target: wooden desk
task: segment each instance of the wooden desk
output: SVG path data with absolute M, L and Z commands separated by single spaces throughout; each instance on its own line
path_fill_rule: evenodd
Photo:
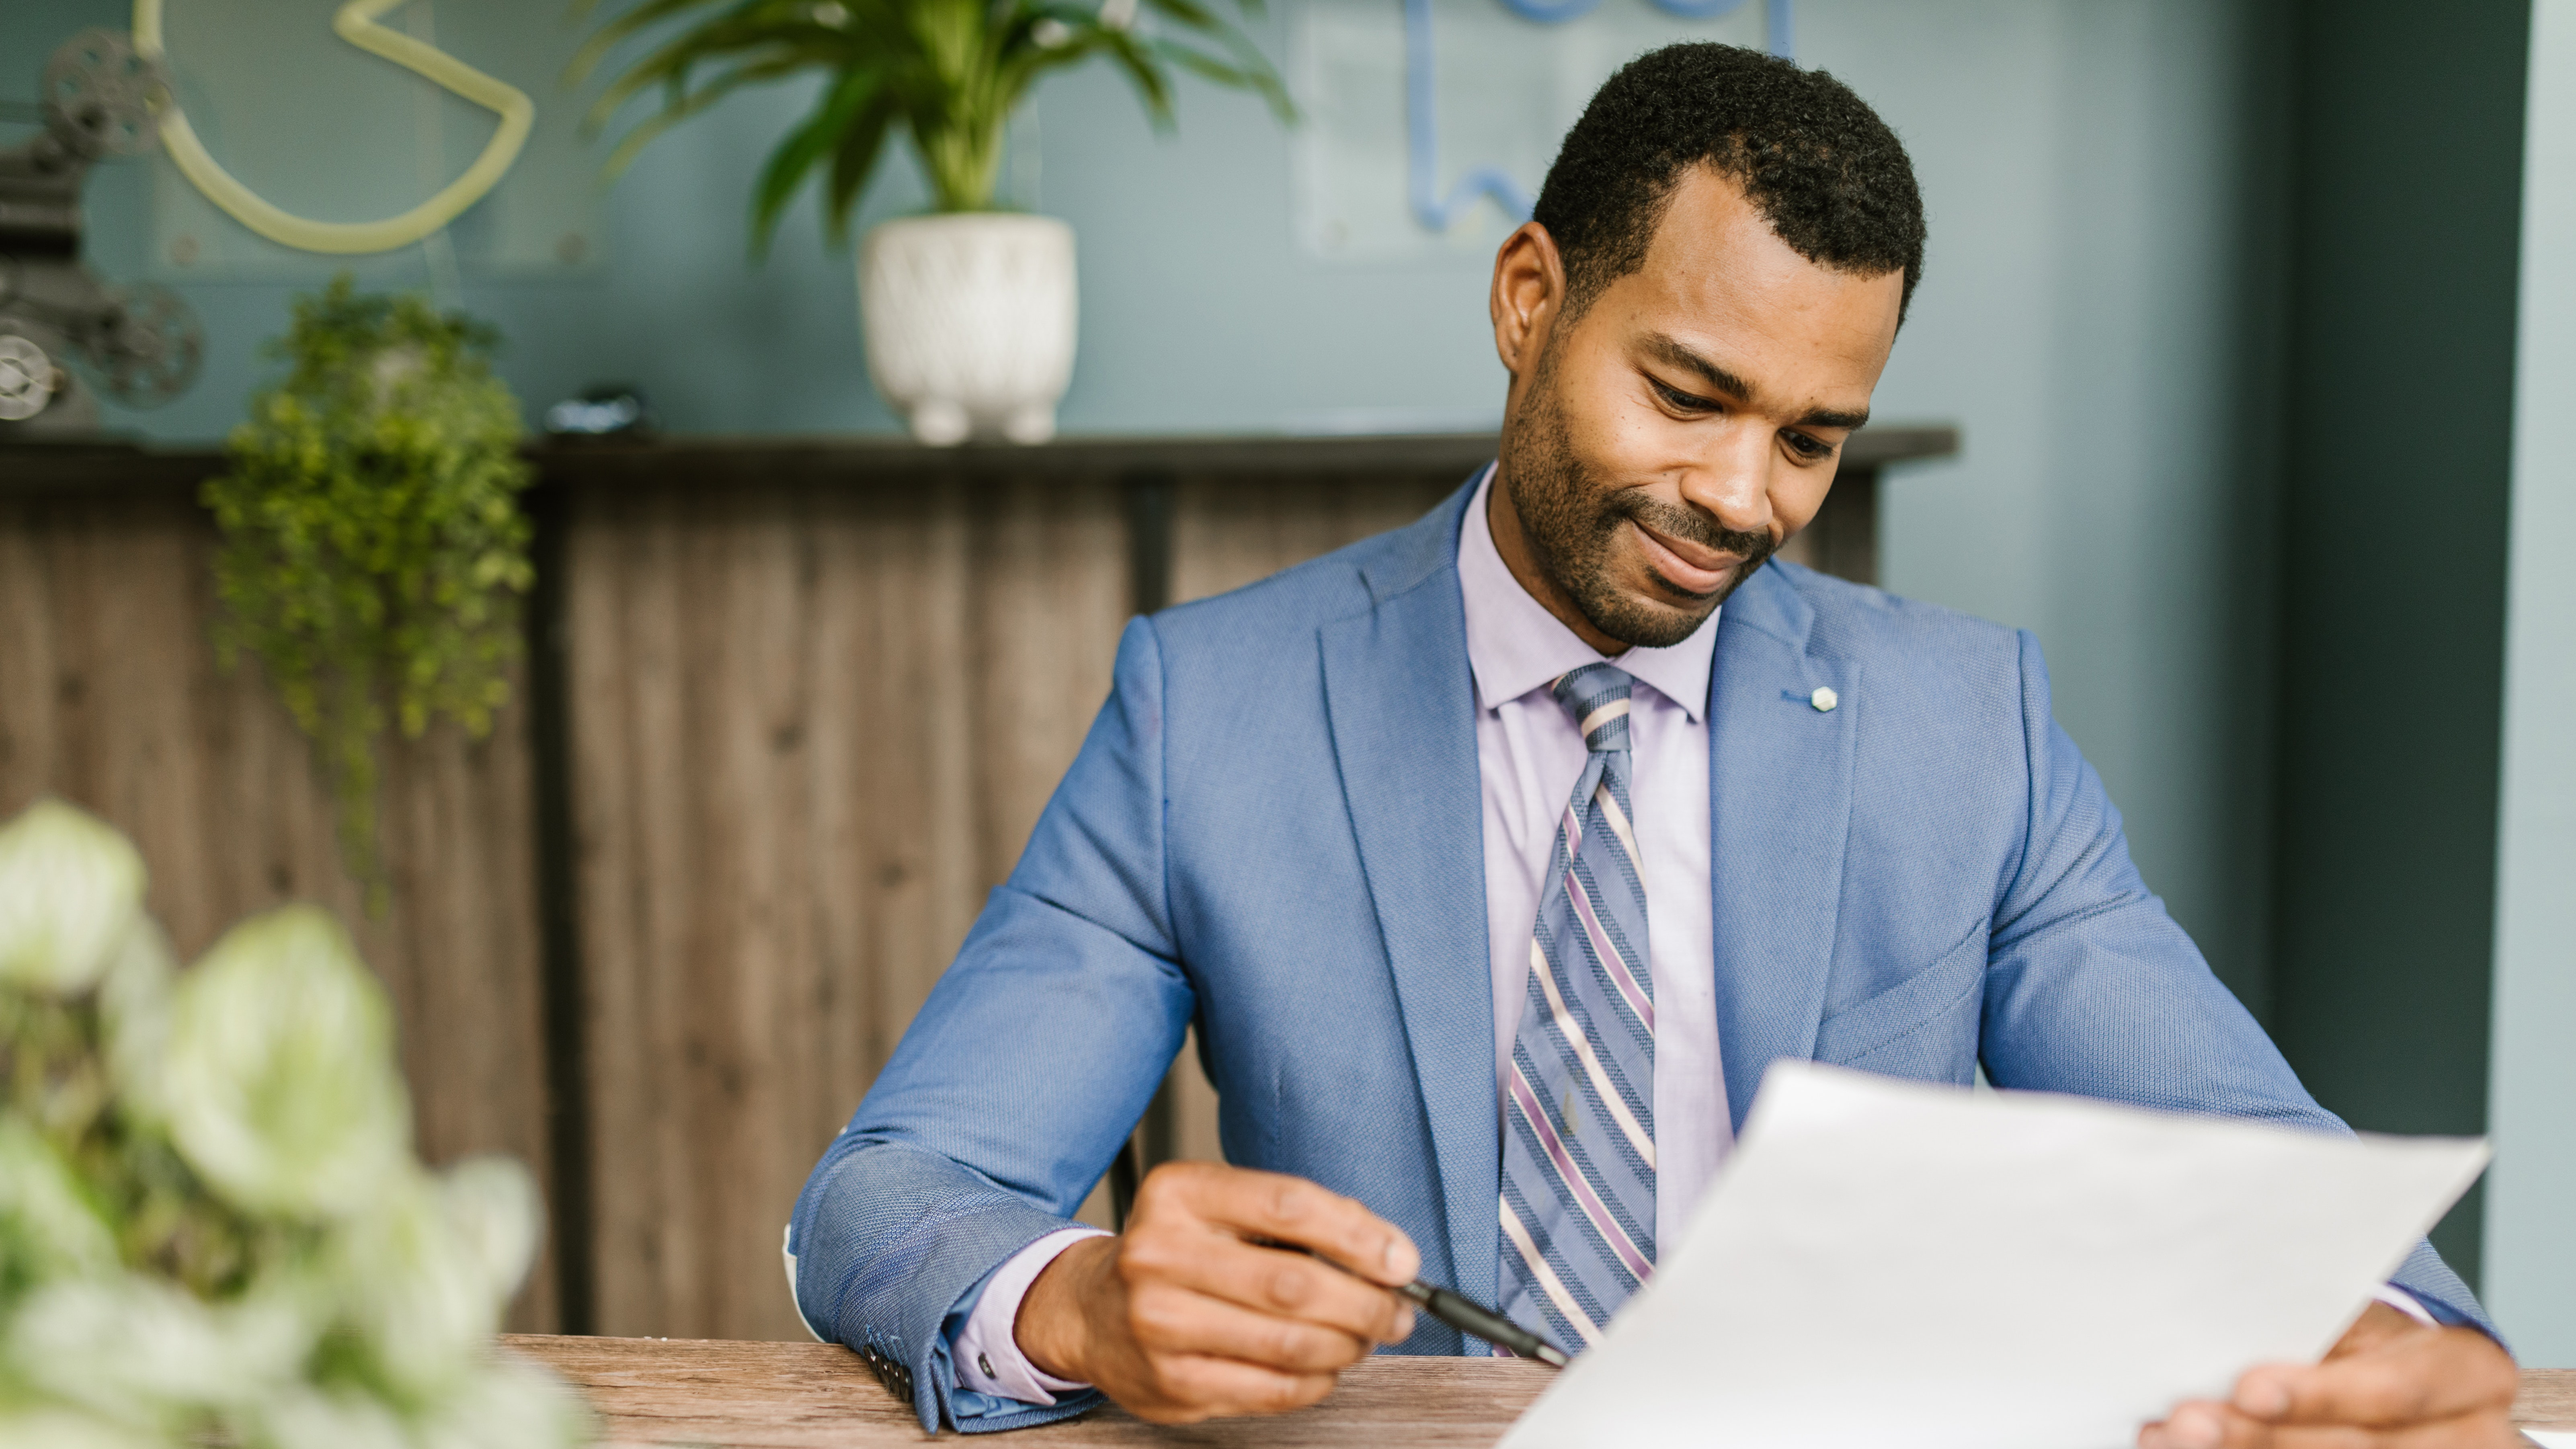
M 508 1336 L 506 1346 L 552 1366 L 584 1391 L 603 1418 L 608 1443 L 619 1446 L 704 1445 L 740 1449 L 860 1449 L 924 1442 L 909 1406 L 898 1404 L 851 1354 L 837 1346 L 797 1343 Z M 1185 1429 L 1145 1425 L 1111 1407 L 1066 1423 L 1012 1433 L 1004 1444 L 1037 1449 L 1060 1445 L 1225 1446 L 1229 1449 L 1300 1449 L 1380 1444 L 1487 1449 L 1553 1376 L 1536 1364 L 1488 1360 L 1381 1357 L 1349 1370 L 1336 1395 L 1317 1407 L 1275 1418 L 1222 1420 Z M 2524 1427 L 2576 1429 L 2576 1370 L 2528 1371 L 2515 1417 Z

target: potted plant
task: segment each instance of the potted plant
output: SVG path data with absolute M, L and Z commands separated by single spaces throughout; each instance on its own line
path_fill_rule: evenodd
M 750 206 L 754 253 L 763 251 L 782 211 L 810 175 L 825 177 L 827 231 L 836 243 L 895 133 L 908 136 L 932 191 L 933 214 L 883 222 L 859 246 L 859 297 L 873 381 L 924 444 L 949 445 L 981 433 L 1033 444 L 1053 435 L 1055 405 L 1069 382 L 1075 335 L 1073 233 L 1061 220 L 996 209 L 995 188 L 1009 118 L 1040 74 L 1102 56 L 1123 70 L 1158 127 L 1170 125 L 1175 70 L 1264 94 L 1283 119 L 1293 114 L 1283 85 L 1249 38 L 1197 0 L 898 0 L 646 0 L 603 24 L 574 60 L 576 84 L 621 43 L 651 31 L 659 43 L 604 90 L 590 112 L 593 127 L 606 126 L 631 99 L 655 91 L 662 105 L 625 134 L 607 164 L 614 176 L 655 136 L 741 87 L 819 70 L 826 78 L 812 110 L 776 147 L 758 178 Z M 1261 0 L 1238 0 L 1251 15 Z

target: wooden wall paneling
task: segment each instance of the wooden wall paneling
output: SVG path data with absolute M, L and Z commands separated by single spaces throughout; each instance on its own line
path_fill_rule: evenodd
M 996 883 L 1007 875 L 1109 693 L 1118 639 L 1130 609 L 1124 517 L 1115 482 L 1098 478 L 1071 480 L 1022 477 L 979 488 L 976 535 L 976 650 L 987 876 Z
M 807 1167 L 856 1106 L 968 930 L 991 883 L 975 801 L 979 767 L 973 618 L 974 556 L 966 491 L 959 479 L 944 476 L 865 498 L 839 498 L 838 565 L 826 582 L 847 595 L 834 611 L 847 646 L 826 646 L 817 657 L 847 701 L 853 732 L 827 755 L 835 776 L 821 795 L 841 822 L 836 834 L 844 841 L 828 895 L 850 946 L 836 952 L 827 986 L 852 1007 L 847 1025 L 834 1033 L 825 1084 L 809 1105 Z
M 213 528 L 183 490 L 27 496 L 0 502 L 0 818 L 50 793 L 98 813 L 134 838 L 151 870 L 147 901 L 185 960 L 242 917 L 292 899 L 318 902 L 344 921 L 393 1000 L 420 1152 L 433 1164 L 484 1151 L 515 1155 L 545 1183 L 548 1161 L 534 1006 L 538 982 L 527 822 L 531 799 L 521 710 L 504 711 L 492 739 L 471 746 L 451 729 L 388 747 L 382 797 L 385 853 L 396 896 L 385 918 L 370 921 L 338 861 L 332 806 L 305 744 L 252 663 L 227 676 L 211 648 Z M 542 1262 L 509 1313 L 511 1327 L 543 1332 L 558 1323 L 553 1275 Z
M 566 552 L 567 708 L 582 946 L 592 1155 L 594 1331 L 627 1336 L 673 1315 L 671 1301 L 698 1280 L 687 1155 L 685 1017 L 663 981 L 687 957 L 692 837 L 685 783 L 700 767 L 681 729 L 684 612 L 710 604 L 682 572 L 689 520 L 683 499 L 664 492 L 604 499 L 578 495 L 570 503 Z
M 542 964 L 534 858 L 533 801 L 523 673 L 492 734 L 477 742 L 450 721 L 387 749 L 381 827 L 395 903 L 384 920 L 363 924 L 361 946 L 395 996 L 420 1143 L 433 1162 L 471 1153 L 501 1152 L 525 1164 L 551 1198 L 551 1167 L 542 1010 Z M 513 1315 L 555 1324 L 561 1316 L 551 1234 Z M 280 759 L 276 773 L 291 773 L 300 763 Z M 326 833 L 313 843 L 334 849 Z
M 741 510 L 697 522 L 681 575 L 696 586 L 681 625 L 690 685 L 680 704 L 688 749 L 676 758 L 693 793 L 689 838 L 705 894 L 678 942 L 689 968 L 720 961 L 732 968 L 716 979 L 693 971 L 668 985 L 683 1013 L 681 1079 L 690 1090 L 672 1121 L 685 1133 L 665 1183 L 688 1194 L 707 1232 L 696 1248 L 698 1308 L 714 1337 L 782 1337 L 789 1331 L 775 1246 L 793 1192 L 786 1179 L 807 1150 L 795 1143 L 814 1052 L 798 1012 L 821 965 L 814 932 L 817 866 L 812 845 L 811 748 L 831 740 L 837 720 L 814 709 L 808 640 L 817 614 L 811 496 L 764 488 L 748 495 Z
M 1226 592 L 1356 541 L 1413 522 L 1466 481 L 1466 475 L 1444 471 L 1393 474 L 1354 472 L 1245 477 L 1208 474 L 1183 477 L 1177 492 L 1173 522 L 1173 600 L 1180 602 Z
M 1878 465 L 1845 463 L 1814 520 L 1779 549 L 1779 558 L 1853 581 L 1874 585 L 1877 581 Z
M 566 1226 L 567 1247 L 590 1258 L 592 1298 L 585 1327 L 595 1333 L 633 1307 L 659 1275 L 657 1232 L 649 1183 L 633 1169 L 612 1179 L 612 1166 L 650 1161 L 648 1134 L 658 1116 L 659 1078 L 642 1069 L 654 1054 L 640 1041 L 642 952 L 652 935 L 654 897 L 641 860 L 648 824 L 669 798 L 649 792 L 659 778 L 637 769 L 646 729 L 639 718 L 654 668 L 667 672 L 669 650 L 648 645 L 670 631 L 643 617 L 644 601 L 627 599 L 626 576 L 654 555 L 655 521 L 636 498 L 596 499 L 576 494 L 561 501 L 565 763 L 577 908 L 580 1068 L 588 1111 L 590 1219 Z M 627 1270 L 612 1284 L 603 1270 L 610 1260 L 623 1260 Z
M 43 505 L 0 498 L 0 817 L 11 815 L 51 788 L 59 773 L 58 667 L 48 544 L 36 516 Z
M 580 861 L 600 1332 L 678 1336 L 802 1337 L 780 1271 L 777 1239 L 805 1174 L 851 1111 L 1020 848 L 1106 693 L 1125 587 L 1114 489 L 1102 482 L 973 478 L 926 468 L 890 477 L 863 475 L 577 493 L 567 548 L 575 818 Z

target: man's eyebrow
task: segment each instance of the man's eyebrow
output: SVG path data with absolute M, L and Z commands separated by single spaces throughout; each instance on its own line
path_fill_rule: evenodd
M 1645 349 L 1666 364 L 1695 374 L 1720 393 L 1740 402 L 1751 402 L 1756 395 L 1756 390 L 1740 378 L 1715 362 L 1700 355 L 1667 335 L 1656 333 L 1645 338 Z
M 1645 350 L 1668 365 L 1693 373 L 1721 394 L 1740 402 L 1751 403 L 1757 396 L 1756 389 L 1719 364 L 1695 352 L 1668 335 L 1651 333 L 1644 341 Z M 1856 412 L 1826 408 L 1812 409 L 1798 420 L 1799 425 L 1854 430 L 1866 424 L 1870 415 L 1866 409 Z

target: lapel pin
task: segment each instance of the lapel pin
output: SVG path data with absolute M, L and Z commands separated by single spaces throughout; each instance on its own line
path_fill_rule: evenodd
M 1816 711 L 1829 713 L 1837 707 L 1839 700 L 1837 692 L 1829 686 L 1818 686 L 1809 697 L 1809 702 Z

